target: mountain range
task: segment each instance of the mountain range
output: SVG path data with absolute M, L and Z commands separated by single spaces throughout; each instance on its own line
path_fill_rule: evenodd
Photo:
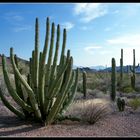
M 84 70 L 88 72 L 98 72 L 96 71 L 105 72 L 111 72 L 111 67 L 106 67 L 101 65 L 86 67 L 73 65 L 73 69 L 79 68 L 81 71 Z M 18 60 L 23 63 L 28 65 L 29 63 L 29 61 L 23 59 L 18 57 Z M 128 66 L 123 66 L 123 71 L 126 72 L 130 71 L 130 65 L 126 65 Z M 140 66 L 136 68 L 136 73 L 140 73 Z M 7 64 L 10 64 L 10 58 L 8 57 L 6 57 Z M 118 66 L 116 66 L 116 71 L 119 72 L 120 72 L 120 67 Z M 1 63 L 2 59 L 0 54 L 0 65 L 2 65 L 2 61 Z

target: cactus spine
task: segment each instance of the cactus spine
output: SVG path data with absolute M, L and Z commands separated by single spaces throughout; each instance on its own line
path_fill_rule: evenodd
M 85 71 L 83 71 L 83 94 L 84 94 L 83 98 L 85 99 L 87 94 L 87 75 Z
M 110 96 L 112 101 L 115 101 L 116 93 L 116 65 L 115 58 L 112 58 L 112 66 L 111 79 L 111 95 Z
M 50 36 L 50 27 L 49 18 L 47 18 L 46 27 L 46 34 L 43 52 L 39 52 L 39 27 L 38 18 L 36 18 L 35 29 L 35 48 L 32 52 L 32 56 L 30 59 L 29 68 L 29 73 L 27 77 L 27 80 L 23 78 L 22 74 L 21 74 L 19 69 L 17 60 L 14 56 L 13 48 L 10 48 L 10 57 L 15 76 L 16 90 L 12 85 L 7 71 L 6 64 L 5 55 L 2 56 L 2 60 L 3 72 L 6 85 L 9 93 L 16 102 L 22 109 L 22 111 L 18 111 L 15 107 L 9 104 L 9 103 L 3 95 L 0 89 L 0 96 L 3 102 L 6 106 L 8 108 L 18 116 L 22 118 L 26 118 L 31 117 L 31 113 L 33 115 L 32 118 L 40 122 L 42 122 L 46 125 L 53 123 L 57 119 L 58 119 L 60 115 L 62 116 L 64 111 L 66 110 L 73 100 L 75 96 L 77 87 L 79 70 L 74 71 L 72 68 L 73 64 L 73 58 L 70 54 L 70 50 L 67 51 L 67 55 L 65 55 L 66 41 L 66 29 L 63 30 L 63 41 L 61 55 L 59 62 L 57 65 L 60 42 L 60 24 L 57 27 L 56 45 L 54 49 L 55 31 L 55 25 L 56 24 L 52 23 L 51 32 L 51 39 Z M 24 98 L 21 86 L 24 87 L 28 97 L 26 99 Z M 45 63 L 47 55 L 48 51 L 48 57 L 47 64 Z M 53 54 L 53 50 L 55 50 L 54 56 Z M 48 42 L 50 38 L 50 43 Z

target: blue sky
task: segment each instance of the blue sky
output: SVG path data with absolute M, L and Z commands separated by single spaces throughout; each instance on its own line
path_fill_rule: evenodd
M 61 28 L 61 41 L 62 37 L 63 28 L 67 28 L 67 49 L 71 49 L 71 54 L 74 59 L 74 65 L 81 66 L 97 66 L 95 65 L 111 66 L 111 59 L 113 56 L 116 60 L 116 64 L 119 65 L 121 48 L 125 49 L 124 50 L 124 65 L 133 64 L 133 49 L 137 50 L 136 51 L 136 63 L 140 63 L 140 17 L 140 3 L 48 3 L 30 3 L 18 4 L 12 3 L 7 4 L 1 3 L 0 6 L 0 53 L 9 56 L 9 52 L 11 45 L 14 49 L 14 52 L 20 57 L 28 60 L 34 47 L 34 34 L 35 18 L 38 17 L 39 18 L 40 38 L 40 50 L 42 50 L 44 45 L 45 34 L 46 26 L 46 17 L 50 17 L 50 21 L 55 23 L 55 25 L 60 24 Z

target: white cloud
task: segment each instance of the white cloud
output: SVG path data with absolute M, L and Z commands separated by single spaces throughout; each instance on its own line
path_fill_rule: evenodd
M 85 31 L 92 30 L 94 28 L 91 26 L 80 26 L 79 29 Z
M 140 47 L 137 47 L 133 46 L 135 47 L 127 47 L 123 49 L 124 61 L 124 65 L 128 65 L 129 64 L 133 65 L 133 49 L 135 49 L 135 53 L 136 61 L 135 59 L 136 63 L 136 66 L 139 62 L 140 64 L 140 56 L 139 58 Z
M 7 12 L 9 13 L 5 13 L 4 18 L 9 21 L 12 22 L 19 21 L 23 21 L 24 20 L 23 16 L 19 15 L 19 13 L 13 12 Z
M 136 64 L 140 63 L 140 59 L 139 55 L 140 49 L 140 34 L 125 34 L 127 35 L 122 35 L 115 38 L 114 38 L 107 40 L 108 45 L 107 43 L 107 45 L 112 47 L 112 54 L 115 53 L 113 54 L 117 56 L 115 57 L 118 58 L 117 62 L 119 66 L 119 59 L 121 54 L 120 53 L 121 48 L 123 48 L 124 60 L 124 65 L 133 64 L 133 49 L 135 49 L 136 63 Z
M 31 26 L 27 25 L 22 26 L 13 28 L 13 31 L 16 32 L 24 31 L 32 29 L 31 28 Z
M 68 30 L 72 29 L 74 26 L 74 24 L 70 22 L 66 22 L 61 24 L 62 27 L 67 29 Z
M 105 51 L 100 51 L 100 54 L 103 55 L 110 54 L 111 52 L 112 51 L 103 50 Z
M 84 50 L 90 54 L 94 54 L 95 50 L 103 48 L 100 46 L 95 45 L 91 45 L 84 48 Z
M 112 45 L 127 46 L 125 47 L 130 46 L 135 47 L 140 46 L 140 34 L 126 34 L 128 35 L 124 35 L 117 37 L 116 38 L 107 40 L 108 43 Z
M 81 15 L 81 16 L 80 20 L 86 23 L 91 21 L 99 17 L 103 16 L 108 13 L 106 6 L 104 4 L 98 3 L 79 3 L 75 5 L 74 10 L 74 14 L 77 15 Z

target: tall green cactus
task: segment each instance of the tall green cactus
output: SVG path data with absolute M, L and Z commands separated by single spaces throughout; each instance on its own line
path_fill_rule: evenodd
M 85 99 L 87 94 L 87 76 L 85 71 L 83 71 L 83 94 L 84 94 L 83 98 Z
M 112 62 L 111 60 L 112 66 L 111 79 L 111 92 L 110 96 L 112 101 L 115 101 L 116 95 L 116 65 L 115 58 L 112 58 Z
M 122 84 L 123 76 L 123 49 L 121 49 L 121 53 L 120 64 L 120 80 Z
M 15 77 L 15 81 L 16 89 L 12 86 L 7 70 L 6 64 L 6 60 L 4 54 L 2 56 L 2 60 L 3 72 L 6 85 L 9 93 L 15 101 L 23 110 L 18 110 L 12 105 L 6 99 L 3 95 L 1 88 L 0 91 L 0 96 L 5 106 L 18 116 L 22 118 L 32 118 L 40 122 L 42 122 L 46 125 L 51 124 L 57 119 L 58 119 L 60 115 L 62 116 L 64 112 L 73 101 L 76 93 L 78 80 L 79 70 L 74 71 L 72 68 L 73 66 L 73 58 L 70 54 L 70 50 L 67 51 L 67 55 L 65 55 L 66 41 L 66 29 L 63 30 L 63 41 L 60 60 L 58 65 L 58 58 L 60 42 L 60 24 L 57 27 L 56 45 L 54 49 L 55 31 L 55 25 L 56 24 L 52 23 L 51 34 L 51 39 L 50 36 L 50 25 L 49 18 L 47 18 L 46 27 L 46 35 L 45 40 L 44 47 L 43 51 L 39 53 L 39 27 L 38 18 L 36 18 L 35 29 L 35 48 L 32 52 L 32 56 L 29 62 L 29 73 L 26 80 L 20 72 L 17 60 L 13 52 L 13 48 L 10 48 L 10 57 Z M 26 99 L 23 95 L 25 91 L 27 95 Z M 48 57 L 47 64 L 45 64 L 48 52 Z M 53 54 L 53 50 L 55 50 L 54 56 Z M 48 42 L 50 38 L 50 43 Z M 22 91 L 24 87 L 24 92 Z
M 135 79 L 136 71 L 135 73 L 137 67 L 138 69 L 139 65 L 139 63 L 136 67 L 135 56 L 135 49 L 133 49 L 133 66 L 130 66 L 130 71 L 132 72 L 131 81 L 131 86 L 135 91 Z

